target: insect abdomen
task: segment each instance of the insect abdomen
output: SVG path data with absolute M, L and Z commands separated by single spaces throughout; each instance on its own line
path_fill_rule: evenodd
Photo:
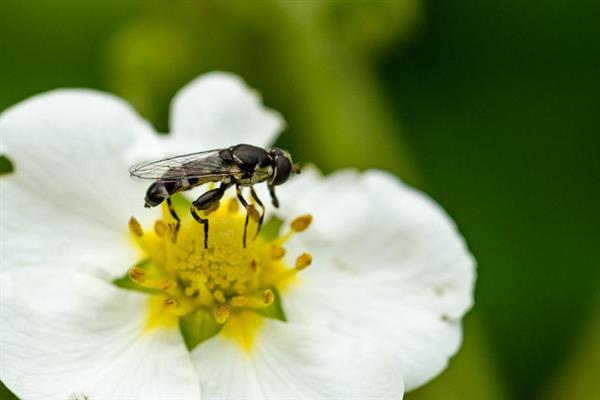
M 170 182 L 164 182 L 158 181 L 151 184 L 146 193 L 145 200 L 145 207 L 154 207 L 159 205 L 165 200 L 175 193 L 181 189 L 181 183 L 176 181 Z
M 180 181 L 158 181 L 151 184 L 146 193 L 145 202 L 145 207 L 154 207 L 159 205 L 168 198 L 178 192 L 190 189 L 197 185 L 203 183 L 197 178 L 187 178 Z

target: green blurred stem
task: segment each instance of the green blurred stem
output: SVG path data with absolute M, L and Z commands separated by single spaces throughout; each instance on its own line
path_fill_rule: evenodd
M 326 171 L 345 166 L 364 168 L 375 166 L 399 173 L 405 179 L 414 183 L 418 177 L 406 143 L 392 116 L 380 89 L 368 57 L 336 42 L 311 10 L 305 9 L 306 3 L 298 2 L 282 2 L 282 8 L 288 20 L 287 28 L 294 30 L 285 36 L 286 43 L 280 43 L 280 59 L 291 83 L 287 88 L 306 108 L 302 110 L 306 121 L 294 121 L 305 125 L 298 128 L 311 142 L 301 144 L 308 148 Z
M 596 304 L 592 309 L 592 315 L 589 322 L 581 335 L 576 347 L 572 353 L 570 358 L 560 369 L 555 377 L 547 383 L 545 389 L 540 398 L 551 400 L 583 400 L 600 398 L 600 294 L 597 294 Z

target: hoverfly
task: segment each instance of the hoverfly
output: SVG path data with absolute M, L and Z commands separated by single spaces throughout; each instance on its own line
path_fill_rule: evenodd
M 129 173 L 133 177 L 154 181 L 147 190 L 145 198 L 145 208 L 155 207 L 166 201 L 170 213 L 176 221 L 175 232 L 179 230 L 180 220 L 173 207 L 170 196 L 210 182 L 220 182 L 220 186 L 204 193 L 191 203 L 190 213 L 197 222 L 204 226 L 204 249 L 208 246 L 209 219 L 200 217 L 196 211 L 215 209 L 228 188 L 235 185 L 237 197 L 246 211 L 243 240 L 243 246 L 246 247 L 246 237 L 250 206 L 242 194 L 241 187 L 250 187 L 250 194 L 261 209 L 256 235 L 260 232 L 266 209 L 252 186 L 266 180 L 274 208 L 279 206 L 274 187 L 286 182 L 292 173 L 301 173 L 298 165 L 293 163 L 289 153 L 278 148 L 265 149 L 247 144 L 239 144 L 225 149 L 217 149 L 139 163 L 129 168 Z

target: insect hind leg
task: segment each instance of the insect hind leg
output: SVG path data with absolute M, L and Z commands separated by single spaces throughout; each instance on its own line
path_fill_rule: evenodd
M 204 248 L 207 249 L 208 239 L 208 235 L 209 223 L 208 219 L 200 217 L 196 212 L 196 211 L 194 206 L 190 207 L 190 212 L 193 218 L 199 223 L 203 225 L 204 231 Z
M 219 188 L 210 190 L 206 192 L 199 197 L 192 203 L 192 207 L 190 208 L 190 212 L 193 217 L 197 222 L 201 223 L 204 227 L 204 248 L 207 249 L 208 239 L 208 219 L 200 217 L 196 211 L 196 210 L 209 210 L 214 207 L 218 205 L 226 190 L 230 185 L 228 184 L 222 183 Z

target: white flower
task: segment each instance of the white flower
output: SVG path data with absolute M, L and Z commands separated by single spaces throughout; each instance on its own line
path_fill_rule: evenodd
M 232 200 L 211 215 L 209 250 L 202 249 L 200 227 L 186 216 L 175 243 L 169 233 L 168 214 L 142 208 L 145 187 L 130 180 L 127 169 L 133 162 L 170 153 L 192 152 L 242 143 L 269 146 L 284 125 L 279 115 L 261 106 L 260 99 L 233 75 L 214 73 L 197 78 L 176 96 L 172 106 L 171 135 L 162 138 L 122 100 L 91 90 L 61 90 L 39 95 L 5 111 L 0 117 L 1 151 L 14 162 L 15 172 L 2 177 L 1 334 L 0 379 L 19 396 L 26 399 L 335 399 L 399 399 L 405 391 L 426 383 L 442 371 L 461 343 L 461 317 L 472 305 L 474 262 L 451 220 L 433 201 L 384 172 L 372 171 L 364 173 L 348 170 L 325 177 L 310 169 L 278 188 L 282 207 L 275 212 L 284 222 L 309 212 L 314 218 L 301 217 L 275 239 L 258 238 L 242 249 L 240 232 L 243 220 Z M 188 334 L 196 327 L 223 328 L 188 351 L 177 322 L 194 313 L 210 320 L 186 327 Z M 128 272 L 134 282 L 153 293 L 122 289 L 111 282 Z M 287 321 L 262 315 L 276 303 Z M 130 268 L 145 258 L 152 266 Z

